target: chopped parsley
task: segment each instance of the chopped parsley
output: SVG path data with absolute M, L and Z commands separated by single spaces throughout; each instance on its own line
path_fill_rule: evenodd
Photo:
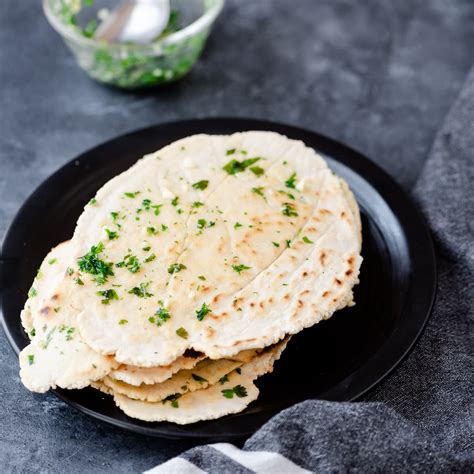
M 120 325 L 124 325 L 128 323 L 128 320 L 124 319 L 120 319 L 122 320 L 119 320 L 118 324 Z
M 241 385 L 237 385 L 231 389 L 225 389 L 220 392 L 222 392 L 224 397 L 229 399 L 233 399 L 234 393 L 237 397 L 242 398 L 247 396 L 247 392 L 246 388 Z
M 121 268 L 125 267 L 132 273 L 136 273 L 141 269 L 141 265 L 137 257 L 131 254 L 129 254 L 125 256 L 123 261 L 116 263 L 116 267 Z
M 314 243 L 314 242 L 310 240 L 307 236 L 304 236 L 302 239 L 305 243 L 310 244 Z
M 103 251 L 103 243 L 99 242 L 96 246 L 92 246 L 89 252 L 83 256 L 77 261 L 80 271 L 91 274 L 96 276 L 95 280 L 98 285 L 102 285 L 107 281 L 109 276 L 113 276 L 114 274 L 112 270 L 112 264 L 101 259 L 97 256 Z
M 84 286 L 84 282 L 81 280 L 82 279 L 78 277 L 73 279 L 74 283 L 80 286 Z
M 116 231 L 112 231 L 106 228 L 104 229 L 107 235 L 109 240 L 114 240 L 118 238 L 118 233 Z
M 209 181 L 207 180 L 202 180 L 193 184 L 192 186 L 194 189 L 203 191 L 204 190 L 208 187 Z
M 97 294 L 98 295 L 103 297 L 102 301 L 102 304 L 107 305 L 109 304 L 111 300 L 117 300 L 119 299 L 118 295 L 114 289 L 106 289 L 108 290 L 98 291 Z
M 250 269 L 252 267 L 247 266 L 243 264 L 238 264 L 240 265 L 231 265 L 232 269 L 238 273 L 239 275 L 242 271 Z
M 230 149 L 226 151 L 226 155 L 228 156 L 234 154 L 236 151 L 235 147 L 234 149 Z
M 170 395 L 161 401 L 164 405 L 167 401 L 170 401 L 173 408 L 179 408 L 178 399 L 182 396 L 180 393 L 177 393 Z
M 75 332 L 75 328 L 73 327 L 69 327 L 63 324 L 59 326 L 59 332 L 67 334 L 65 338 L 67 342 L 68 341 L 72 340 L 74 336 L 73 336 Z
M 156 255 L 155 254 L 151 254 L 151 255 L 147 257 L 144 261 L 146 263 L 148 263 L 156 259 Z
M 160 215 L 160 210 L 163 205 L 164 204 L 160 204 L 156 205 L 152 205 L 151 208 L 154 209 L 154 215 L 156 216 Z
M 158 326 L 159 327 L 171 318 L 171 316 L 168 310 L 162 306 L 156 311 L 154 316 L 148 318 L 149 322 Z
M 289 178 L 285 181 L 285 186 L 289 188 L 295 189 L 296 187 L 296 172 L 293 172 Z
M 133 294 L 138 297 L 143 298 L 148 298 L 153 296 L 153 294 L 149 293 L 147 290 L 149 284 L 148 282 L 146 283 L 142 283 L 137 287 L 135 287 L 128 291 L 129 294 Z
M 235 228 L 233 229 L 236 229 L 243 226 L 242 225 L 242 224 L 238 222 L 236 222 L 233 227 Z
M 176 330 L 176 334 L 180 337 L 184 339 L 188 339 L 189 335 L 189 333 L 182 327 L 181 327 Z
M 285 241 L 286 243 L 286 247 L 289 248 L 290 248 L 291 244 L 291 240 L 287 240 Z
M 192 373 L 191 375 L 193 379 L 201 384 L 207 382 L 209 381 L 203 377 L 200 376 L 196 374 Z
M 142 250 L 147 252 L 148 251 L 151 249 L 151 246 L 148 245 L 144 247 L 143 246 Z
M 93 198 L 89 201 L 90 206 L 91 205 L 95 205 L 97 202 L 97 201 L 95 197 Z
M 260 196 L 265 200 L 266 200 L 266 198 L 263 191 L 265 189 L 262 187 L 254 187 L 253 189 L 252 187 L 252 192 Z
M 66 272 L 66 273 L 68 276 L 72 276 L 74 272 L 74 271 L 71 267 L 67 267 Z
M 37 292 L 35 288 L 33 287 L 31 287 L 28 292 L 28 297 L 33 298 L 31 297 L 35 297 L 37 296 Z
M 28 355 L 28 363 L 30 366 L 34 364 L 34 360 L 35 356 L 33 355 Z
M 250 167 L 250 171 L 256 175 L 258 177 L 262 176 L 264 173 L 264 169 L 258 166 L 252 166 L 254 167 Z
M 197 220 L 197 227 L 198 229 L 209 228 L 215 225 L 215 221 L 211 221 L 207 222 L 204 218 L 203 220 L 202 218 Z
M 156 235 L 157 233 L 157 231 L 155 227 L 151 226 L 146 228 L 148 235 Z
M 289 217 L 294 217 L 298 216 L 295 206 L 293 203 L 283 203 L 282 214 Z
M 199 310 L 196 310 L 196 315 L 198 320 L 201 321 L 205 318 L 204 317 L 212 311 L 204 302 Z
M 167 230 L 168 228 L 169 227 L 163 224 L 161 224 L 161 229 L 163 232 Z
M 222 385 L 227 382 L 229 381 L 228 375 L 227 374 L 225 375 L 224 376 L 220 378 L 218 382 Z
M 226 164 L 223 168 L 228 174 L 233 175 L 245 171 L 249 167 L 261 159 L 259 156 L 254 158 L 250 158 L 242 161 L 240 161 L 233 159 Z
M 180 263 L 174 263 L 168 267 L 168 273 L 171 274 L 177 273 L 181 271 L 182 270 L 187 268 L 184 264 Z
M 49 260 L 48 263 L 48 264 L 52 265 L 57 263 L 57 258 L 53 258 Z
M 192 204 L 192 208 L 198 208 L 204 205 L 205 204 L 199 201 L 194 201 Z
M 125 192 L 124 194 L 125 196 L 131 198 L 135 198 L 139 193 L 140 195 L 140 191 L 135 191 L 137 192 Z
M 272 243 L 275 247 L 279 247 L 281 245 L 277 242 L 273 241 Z
M 150 211 L 151 201 L 150 199 L 145 199 L 142 201 L 142 205 L 144 209 L 148 211 L 149 209 Z
M 199 275 L 197 278 L 203 281 L 207 280 L 206 279 L 203 275 Z
M 173 198 L 171 202 L 172 206 L 176 206 L 175 207 L 179 204 L 179 197 L 177 196 Z
M 36 331 L 34 327 L 30 332 L 29 334 L 31 338 L 35 337 L 36 333 Z

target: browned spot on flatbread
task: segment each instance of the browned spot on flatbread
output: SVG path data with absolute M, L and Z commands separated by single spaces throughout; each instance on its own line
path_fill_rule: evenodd
M 273 301 L 273 297 L 269 297 L 268 300 L 270 304 L 273 303 L 274 299 Z
M 255 303 L 253 302 L 251 302 L 250 305 L 250 307 L 253 307 L 251 308 L 255 307 Z
M 352 269 L 348 269 L 345 273 L 346 276 L 350 276 L 353 272 L 353 271 Z
M 303 277 L 307 277 L 308 276 L 308 272 L 306 271 L 305 270 L 302 274 Z
M 264 303 L 265 302 L 261 301 L 259 303 L 260 308 L 264 309 L 262 308 L 264 308 Z
M 300 295 L 303 296 L 303 295 L 310 294 L 310 290 L 305 290 L 301 292 Z
M 53 300 L 58 300 L 59 298 L 59 294 L 55 294 L 50 298 Z
M 208 286 L 202 286 L 200 291 L 203 292 L 208 292 L 210 289 L 210 287 Z
M 248 339 L 240 341 L 237 341 L 232 345 L 236 346 L 244 344 L 249 343 L 256 341 L 256 339 L 254 338 L 250 338 L 252 339 Z
M 208 327 L 205 328 L 206 335 L 209 337 L 213 337 L 215 334 L 215 330 L 213 328 L 208 326 Z
M 314 227 L 309 227 L 307 230 L 310 232 L 315 232 L 318 230 Z
M 304 306 L 304 304 L 302 300 L 298 300 L 297 302 L 297 306 L 300 308 Z
M 354 256 L 352 256 L 348 258 L 347 261 L 348 264 L 351 265 L 354 263 Z
M 330 294 L 330 291 L 325 291 L 324 293 L 323 291 L 322 297 L 325 298 Z
M 283 298 L 284 299 L 288 300 L 290 297 L 290 296 L 288 293 L 284 295 Z
M 322 209 L 319 210 L 319 213 L 323 215 L 330 215 L 333 213 L 330 210 L 322 208 Z
M 46 306 L 44 307 L 40 310 L 40 313 L 44 315 L 48 315 L 50 310 L 50 307 Z
M 334 278 L 335 283 L 339 286 L 342 285 L 342 281 L 340 279 L 336 278 Z
M 212 300 L 213 303 L 217 303 L 221 296 L 220 294 L 216 295 L 215 295 Z
M 324 250 L 321 250 L 319 258 L 321 265 L 323 266 L 325 265 L 326 253 Z

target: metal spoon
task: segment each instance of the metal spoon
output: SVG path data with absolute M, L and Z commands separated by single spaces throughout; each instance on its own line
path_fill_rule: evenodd
M 109 14 L 99 26 L 96 31 L 94 38 L 101 39 L 111 42 L 130 42 L 144 44 L 151 42 L 161 34 L 168 24 L 170 15 L 170 0 L 123 0 L 121 4 Z

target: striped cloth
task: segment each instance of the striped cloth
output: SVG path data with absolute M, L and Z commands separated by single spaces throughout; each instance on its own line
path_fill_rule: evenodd
M 422 174 L 413 193 L 431 225 L 437 246 L 438 262 L 438 294 L 432 316 L 420 340 L 410 355 L 389 378 L 360 403 L 339 403 L 309 400 L 284 410 L 268 422 L 239 448 L 227 443 L 210 444 L 193 448 L 149 471 L 154 474 L 242 473 L 297 474 L 312 472 L 474 472 L 473 435 L 470 407 L 472 396 L 472 343 L 469 338 L 474 312 L 474 165 L 474 68 L 438 135 Z

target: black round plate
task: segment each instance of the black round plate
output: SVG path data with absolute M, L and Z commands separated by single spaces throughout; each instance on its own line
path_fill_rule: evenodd
M 294 336 L 272 373 L 257 381 L 262 393 L 244 412 L 216 420 L 181 426 L 169 423 L 148 423 L 129 418 L 115 406 L 112 399 L 89 388 L 81 390 L 53 390 L 56 395 L 74 407 L 101 420 L 144 434 L 173 438 L 193 437 L 226 440 L 251 434 L 274 414 L 296 402 L 311 398 L 339 401 L 353 400 L 365 393 L 391 371 L 408 352 L 420 334 L 430 313 L 435 294 L 436 278 L 434 250 L 428 229 L 410 200 L 396 183 L 382 170 L 362 155 L 347 147 L 313 132 L 290 126 L 263 121 L 241 119 L 213 118 L 163 124 L 140 130 L 114 139 L 86 152 L 60 169 L 43 183 L 22 206 L 6 234 L 2 250 L 1 267 L 3 326 L 12 346 L 17 353 L 29 342 L 22 328 L 19 316 L 35 273 L 45 255 L 53 246 L 71 237 L 77 220 L 85 205 L 105 182 L 128 168 L 139 158 L 176 140 L 196 133 L 225 134 L 248 130 L 272 130 L 300 140 L 323 155 L 333 170 L 348 182 L 356 197 L 361 210 L 363 226 L 363 262 L 358 286 L 355 292 L 356 306 L 339 311 L 332 318 Z

